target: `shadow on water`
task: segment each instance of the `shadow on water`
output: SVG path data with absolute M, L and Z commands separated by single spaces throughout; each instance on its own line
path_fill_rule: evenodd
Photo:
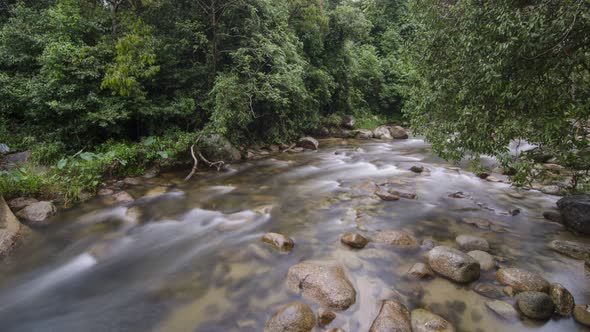
M 440 277 L 429 281 L 407 281 L 403 275 L 414 263 L 425 260 L 421 252 L 401 252 L 372 242 L 364 250 L 352 250 L 339 243 L 340 236 L 347 231 L 358 231 L 370 238 L 379 230 L 404 229 L 421 239 L 452 246 L 457 234 L 473 234 L 488 239 L 494 255 L 502 257 L 504 265 L 520 267 L 541 273 L 546 279 L 561 283 L 572 292 L 578 303 L 590 303 L 588 280 L 582 263 L 547 250 L 547 242 L 557 238 L 569 239 L 573 237 L 559 225 L 544 221 L 540 213 L 555 204 L 556 198 L 532 191 L 522 193 L 524 198 L 516 199 L 507 194 L 515 190 L 506 184 L 486 182 L 463 170 L 455 168 L 430 153 L 428 145 L 417 139 L 393 142 L 324 140 L 322 151 L 297 154 L 278 154 L 256 161 L 247 161 L 221 173 L 199 172 L 189 184 L 181 181 L 184 174 L 163 174 L 163 178 L 178 185 L 166 193 L 140 199 L 129 206 L 111 207 L 98 198 L 61 214 L 55 225 L 40 230 L 31 244 L 20 249 L 0 267 L 0 319 L 3 331 L 261 331 L 267 319 L 282 305 L 302 297 L 286 288 L 286 270 L 297 262 L 308 259 L 337 262 L 343 266 L 358 292 L 356 304 L 338 315 L 332 326 L 351 331 L 367 331 L 379 309 L 380 300 L 403 296 L 412 308 L 424 307 L 448 319 L 461 331 L 568 331 L 583 330 L 572 319 L 552 320 L 546 323 L 529 322 L 506 323 L 485 309 L 486 298 L 472 291 L 469 286 L 456 285 Z M 416 193 L 419 199 L 384 202 L 361 190 L 368 180 L 387 188 Z M 260 241 L 261 235 L 269 231 L 287 234 L 297 241 L 294 250 L 287 254 L 275 252 Z M 482 281 L 495 284 L 493 271 L 482 274 Z M 423 175 L 407 171 L 413 165 L 426 167 Z M 132 194 L 140 195 L 150 188 L 135 188 Z M 454 192 L 463 192 L 464 198 L 449 198 Z M 507 211 L 519 208 L 521 213 L 513 217 Z M 137 218 L 129 218 L 131 210 Z M 308 301 L 315 311 L 317 305 Z

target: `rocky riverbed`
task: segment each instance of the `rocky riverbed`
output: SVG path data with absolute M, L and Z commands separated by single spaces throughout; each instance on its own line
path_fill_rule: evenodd
M 498 175 L 486 180 L 434 156 L 426 143 L 418 139 L 393 140 L 383 136 L 384 140 L 329 139 L 319 141 L 319 149 L 296 153 L 276 151 L 229 167 L 218 173 L 198 172 L 188 184 L 183 182 L 184 173 L 165 173 L 156 177 L 129 179 L 78 207 L 62 211 L 40 224 L 30 217 L 33 235 L 0 264 L 0 319 L 3 331 L 271 331 L 589 331 L 590 275 L 587 261 L 590 257 L 590 239 L 542 216 L 551 216 L 559 197 L 513 188 Z M 52 216 L 55 210 L 37 204 L 39 209 Z

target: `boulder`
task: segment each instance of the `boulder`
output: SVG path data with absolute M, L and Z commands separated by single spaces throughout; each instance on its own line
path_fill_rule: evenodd
M 31 156 L 31 151 L 25 151 L 23 152 L 13 153 L 0 158 L 0 170 L 9 170 L 20 166 L 28 162 Z
M 408 133 L 403 127 L 399 126 L 394 126 L 389 128 L 391 136 L 395 139 L 408 139 L 409 137 Z
M 428 263 L 433 270 L 447 278 L 459 283 L 468 283 L 478 279 L 480 275 L 480 265 L 474 258 L 458 250 L 443 246 L 439 246 L 432 249 L 428 254 Z
M 57 212 L 57 210 L 53 203 L 45 201 L 41 201 L 30 205 L 19 211 L 17 214 L 18 217 L 29 222 L 33 224 L 45 224 L 50 217 L 54 216 Z
M 447 321 L 441 317 L 431 312 L 424 309 L 416 309 L 411 311 L 411 324 L 413 332 L 454 332 L 455 330 L 453 326 Z
M 560 224 L 564 222 L 563 221 L 561 214 L 557 211 L 546 211 L 544 212 L 543 213 L 543 217 L 548 220 L 553 222 L 560 223 Z
M 309 332 L 314 328 L 316 323 L 313 311 L 305 304 L 301 302 L 293 302 L 283 307 L 268 320 L 264 328 L 264 332 Z
M 415 173 L 419 173 L 417 174 L 424 172 L 424 167 L 422 166 L 413 166 L 410 168 L 410 172 L 411 171 Z
M 287 236 L 281 234 L 275 233 L 267 233 L 262 236 L 262 242 L 269 244 L 277 249 L 281 251 L 289 251 L 293 248 L 295 243 L 292 239 Z
M 431 270 L 429 266 L 423 263 L 415 263 L 406 274 L 406 276 L 412 279 L 423 279 L 428 278 L 434 276 L 434 272 Z
M 304 261 L 289 268 L 287 278 L 287 283 L 291 289 L 302 292 L 304 297 L 312 300 L 333 310 L 347 310 L 356 300 L 356 291 L 344 272 L 342 267 L 325 263 L 320 263 L 308 261 Z
M 363 129 L 359 129 L 354 131 L 355 138 L 360 139 L 372 139 L 373 137 L 373 132 L 370 130 Z
M 26 226 L 20 223 L 19 221 L 9 208 L 2 196 L 0 196 L 0 258 L 9 254 L 12 250 L 12 249 L 21 244 L 27 235 L 30 234 L 30 229 Z
M 572 229 L 584 234 L 590 234 L 590 194 L 585 194 L 583 195 L 574 195 L 562 198 L 556 203 L 559 209 L 563 220 L 563 224 Z
M 588 305 L 576 305 L 573 312 L 574 318 L 577 322 L 585 326 L 590 327 L 590 306 Z
M 199 148 L 202 153 L 208 160 L 213 162 L 218 161 L 223 161 L 228 163 L 235 162 L 241 160 L 241 154 L 239 150 L 231 144 L 231 142 L 226 138 L 220 135 L 216 134 L 210 134 L 202 137 L 199 143 Z
M 420 245 L 419 241 L 411 234 L 405 231 L 395 230 L 385 230 L 377 233 L 374 240 L 377 242 L 387 244 L 402 249 L 407 249 L 411 250 L 418 249 Z
M 524 291 L 526 292 L 519 293 L 516 297 L 517 302 L 517 306 L 522 313 L 527 317 L 532 319 L 545 320 L 549 319 L 552 315 L 554 311 L 554 305 L 552 301 L 550 296 L 545 293 L 532 291 Z
M 496 265 L 493 256 L 492 256 L 488 253 L 484 251 L 476 250 L 468 252 L 468 255 L 474 258 L 480 265 L 481 270 L 485 271 L 489 271 L 494 269 Z
M 503 319 L 510 321 L 515 321 L 519 319 L 519 314 L 513 306 L 506 302 L 498 300 L 495 300 L 486 302 L 486 307 L 493 312 Z
M 575 305 L 574 297 L 564 286 L 558 283 L 553 283 L 555 284 L 551 284 L 550 293 L 551 300 L 552 300 L 555 307 L 555 311 L 558 315 L 566 317 L 572 315 Z
M 384 300 L 382 304 L 380 311 L 370 327 L 369 332 L 387 332 L 391 331 L 400 332 L 411 332 L 412 325 L 411 322 L 410 313 L 404 305 L 394 300 Z
M 460 235 L 456 237 L 456 241 L 460 248 L 464 251 L 472 251 L 476 250 L 488 252 L 490 248 L 487 240 L 479 237 L 468 235 Z
M 509 286 L 517 293 L 528 291 L 532 291 L 548 293 L 550 289 L 550 285 L 548 281 L 543 278 L 539 275 L 522 269 L 514 268 L 504 268 L 497 271 L 496 276 L 499 282 L 504 285 Z
M 389 128 L 388 126 L 380 126 L 373 130 L 373 134 L 374 138 L 379 139 L 392 139 Z
M 553 250 L 557 252 L 576 259 L 583 260 L 590 259 L 590 245 L 582 243 L 570 241 L 554 240 L 549 243 L 549 247 Z
M 487 283 L 478 282 L 471 285 L 471 289 L 477 293 L 483 296 L 493 299 L 497 299 L 503 297 L 503 295 L 502 291 L 492 284 L 488 283 Z
M 347 115 L 342 118 L 342 124 L 341 122 L 342 127 L 349 129 L 354 129 L 356 121 L 355 122 L 355 117 L 351 115 Z
M 328 325 L 336 318 L 336 314 L 333 312 L 329 310 L 323 308 L 319 308 L 317 318 L 318 322 L 318 326 L 323 327 L 327 326 Z
M 299 140 L 297 144 L 300 147 L 311 150 L 317 150 L 319 146 L 319 142 L 315 139 L 312 137 L 304 137 L 300 139 Z
M 22 209 L 34 203 L 38 203 L 38 200 L 33 198 L 29 198 L 19 197 L 21 198 L 16 198 L 11 200 L 8 202 L 8 206 L 15 212 L 17 212 Z
M 347 232 L 341 238 L 341 242 L 344 244 L 349 246 L 353 248 L 361 249 L 365 247 L 368 243 L 368 239 L 357 233 L 353 233 Z

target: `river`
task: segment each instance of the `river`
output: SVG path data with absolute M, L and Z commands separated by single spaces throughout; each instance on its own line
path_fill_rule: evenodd
M 584 263 L 548 250 L 547 243 L 554 239 L 577 239 L 561 225 L 544 220 L 541 212 L 553 207 L 558 198 L 535 191 L 517 191 L 508 184 L 484 181 L 462 168 L 457 168 L 434 156 L 425 142 L 416 138 L 392 142 L 343 140 L 323 140 L 319 151 L 295 154 L 280 153 L 230 166 L 220 172 L 199 172 L 187 184 L 182 181 L 187 172 L 173 172 L 160 175 L 161 179 L 174 184 L 172 188 L 134 187 L 127 191 L 140 199 L 128 206 L 112 206 L 101 197 L 61 212 L 51 226 L 39 229 L 30 244 L 19 249 L 0 266 L 0 330 L 9 331 L 261 331 L 269 317 L 282 305 L 303 298 L 286 287 L 287 268 L 303 260 L 334 262 L 342 265 L 357 291 L 356 304 L 340 313 L 330 327 L 340 327 L 349 332 L 368 330 L 383 300 L 402 293 L 412 308 L 425 307 L 447 319 L 460 331 L 584 331 L 572 318 L 554 319 L 544 322 L 525 321 L 504 322 L 485 307 L 487 298 L 471 290 L 470 285 L 457 285 L 441 277 L 423 281 L 409 281 L 403 276 L 413 264 L 424 259 L 421 252 L 402 252 L 370 242 L 363 250 L 353 250 L 340 243 L 341 234 L 352 230 L 370 237 L 380 230 L 407 230 L 420 239 L 454 247 L 457 234 L 479 235 L 488 240 L 492 254 L 499 257 L 502 266 L 518 267 L 539 273 L 547 280 L 563 284 L 574 296 L 577 303 L 590 303 L 590 277 L 584 269 Z M 388 202 L 363 194 L 362 189 L 369 180 L 386 187 L 417 193 L 418 198 Z M 293 238 L 296 244 L 291 253 L 280 253 L 260 241 L 265 232 L 278 232 Z M 479 228 L 465 221 L 470 218 L 486 219 L 496 225 L 495 231 Z M 481 282 L 496 283 L 493 271 L 482 273 Z M 423 166 L 427 170 L 419 175 L 408 170 L 413 166 Z M 463 192 L 464 198 L 448 197 L 454 192 Z M 513 217 L 508 210 L 519 209 L 520 213 Z M 305 300 L 316 312 L 317 304 Z M 137 219 L 129 217 L 129 206 Z

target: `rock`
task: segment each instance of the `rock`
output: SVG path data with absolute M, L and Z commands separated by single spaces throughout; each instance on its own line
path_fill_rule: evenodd
M 44 224 L 48 219 L 56 214 L 57 210 L 53 203 L 45 201 L 41 201 L 30 205 L 19 211 L 16 215 L 20 218 L 25 220 L 33 224 Z
M 151 179 L 154 178 L 160 174 L 160 166 L 158 165 L 154 165 L 154 166 L 147 170 L 143 176 L 143 177 L 147 179 Z
M 474 258 L 480 265 L 481 270 L 485 271 L 489 271 L 494 269 L 496 265 L 495 262 L 494 258 L 488 253 L 484 251 L 476 250 L 468 252 L 468 255 Z
M 298 143 L 297 143 L 299 147 L 301 147 L 305 149 L 313 150 L 317 150 L 319 146 L 319 142 L 315 139 L 312 137 L 304 137 L 300 139 L 299 139 Z
M 516 199 L 524 199 L 525 197 L 524 195 L 516 191 L 509 191 L 505 193 L 510 197 Z
M 431 268 L 436 272 L 458 283 L 467 283 L 478 279 L 480 275 L 480 265 L 474 258 L 458 250 L 443 246 L 437 246 L 428 253 L 428 261 Z
M 341 266 L 305 261 L 292 266 L 288 271 L 287 280 L 289 287 L 295 290 L 302 291 L 304 297 L 315 301 L 333 310 L 347 310 L 356 300 L 356 291 L 344 272 Z
M 583 260 L 590 259 L 590 245 L 582 243 L 570 241 L 554 240 L 549 243 L 549 247 L 553 250 L 557 252 L 576 259 Z
M 134 198 L 128 193 L 124 191 L 122 191 L 113 195 L 112 197 L 115 199 L 116 203 L 124 204 L 133 202 L 134 200 Z
M 425 239 L 427 240 L 423 240 L 421 246 L 419 247 L 423 250 L 428 251 L 432 249 L 437 245 L 431 240 Z
M 394 126 L 389 128 L 391 136 L 395 139 L 408 139 L 409 137 L 408 133 L 403 127 L 399 126 Z
M 168 187 L 161 186 L 158 186 L 151 188 L 145 193 L 143 197 L 148 198 L 152 198 L 160 196 L 168 192 Z
M 487 220 L 478 218 L 463 218 L 463 222 L 477 227 L 481 229 L 489 229 L 491 225 L 491 222 Z
M 340 328 L 334 328 L 327 331 L 328 332 L 344 332 L 346 331 Z
M 476 175 L 478 177 L 485 180 L 486 178 L 490 176 L 490 173 L 486 172 L 482 172 L 484 171 L 480 172 L 477 172 Z
M 489 298 L 496 299 L 501 298 L 503 295 L 501 291 L 495 286 L 491 284 L 487 283 L 478 282 L 471 285 L 471 289 L 477 293 L 481 295 Z
M 416 193 L 412 193 L 402 192 L 392 189 L 389 189 L 388 192 L 393 195 L 403 198 L 410 199 L 417 199 L 417 195 Z
M 574 297 L 572 295 L 564 286 L 558 283 L 553 283 L 555 284 L 551 284 L 550 292 L 550 296 L 553 303 L 555 307 L 555 311 L 558 315 L 566 317 L 572 315 L 575 305 Z
M 399 332 L 411 332 L 412 324 L 409 310 L 402 304 L 393 300 L 384 300 L 382 304 L 380 311 L 370 327 L 369 332 L 388 332 L 392 331 Z
M 424 309 L 416 309 L 411 311 L 411 324 L 413 332 L 454 332 L 455 330 L 453 326 L 447 321 L 441 317 Z
M 548 220 L 551 221 L 558 223 L 563 223 L 563 221 L 562 217 L 560 213 L 556 211 L 546 211 L 544 212 L 543 213 L 543 217 Z
M 586 234 L 590 234 L 590 194 L 586 194 L 584 195 L 574 195 L 562 198 L 556 203 L 562 216 L 564 225 L 579 232 Z
M 20 223 L 7 204 L 2 196 L 0 196 L 0 258 L 7 255 L 16 247 L 22 243 L 27 235 L 31 232 L 28 227 Z
M 16 212 L 34 203 L 38 203 L 38 200 L 33 198 L 29 198 L 19 197 L 21 198 L 16 198 L 11 200 L 8 202 L 8 206 L 15 212 Z
M 375 239 L 376 242 L 382 243 L 394 246 L 403 249 L 409 249 L 411 250 L 419 248 L 419 241 L 411 234 L 405 231 L 393 230 L 387 230 L 385 231 L 381 231 L 376 234 Z
M 372 139 L 373 137 L 373 132 L 369 130 L 363 129 L 354 130 L 355 138 L 360 139 Z
M 429 266 L 423 263 L 415 263 L 406 274 L 409 278 L 416 279 L 423 279 L 428 278 L 434 276 L 434 272 L 431 270 Z
M 322 308 L 321 307 L 318 311 L 317 320 L 318 320 L 318 324 L 320 327 L 324 327 L 328 325 L 336 318 L 336 314 L 333 312 L 329 310 Z
M 460 235 L 456 237 L 456 241 L 460 248 L 464 251 L 471 251 L 478 250 L 487 252 L 490 249 L 487 240 L 479 237 L 468 235 Z
M 563 188 L 557 185 L 547 185 L 549 186 L 544 186 L 539 189 L 542 193 L 550 195 L 563 195 L 565 191 L 564 190 Z
M 123 178 L 123 183 L 128 186 L 136 186 L 144 184 L 144 179 L 140 177 L 128 177 L 124 179 Z
M 294 241 L 290 238 L 284 235 L 276 233 L 267 233 L 262 236 L 263 242 L 271 245 L 277 249 L 281 251 L 291 251 L 294 246 Z
M 486 177 L 486 181 L 494 183 L 498 183 L 503 181 L 502 180 L 494 176 L 489 175 L 491 176 Z
M 368 239 L 357 233 L 353 233 L 347 232 L 341 238 L 341 242 L 353 248 L 361 249 L 365 247 L 368 243 Z
M 420 173 L 424 172 L 424 167 L 422 166 L 413 166 L 410 168 L 410 172 L 411 171 L 415 173 Z
M 532 291 L 524 291 L 526 292 L 519 293 L 516 297 L 517 302 L 516 302 L 519 309 L 526 317 L 534 319 L 545 320 L 549 319 L 552 315 L 554 311 L 554 305 L 552 301 L 550 296 L 545 293 Z
M 590 327 L 590 306 L 588 305 L 576 305 L 573 312 L 574 318 L 577 322 L 583 325 Z
M 316 323 L 313 311 L 305 304 L 301 302 L 293 302 L 283 307 L 268 320 L 264 328 L 264 332 L 309 332 L 314 328 Z
M 345 128 L 350 129 L 354 129 L 356 121 L 355 120 L 354 116 L 350 115 L 349 115 L 342 117 L 342 121 L 341 125 Z
M 515 209 L 510 209 L 508 210 L 508 214 L 512 216 L 516 216 L 521 213 L 521 210 L 518 208 L 513 208 Z
M 13 153 L 0 158 L 0 170 L 9 170 L 20 166 L 28 162 L 31 156 L 31 151 L 25 151 L 23 152 Z
M 522 269 L 514 268 L 504 268 L 497 271 L 496 276 L 499 282 L 504 285 L 511 286 L 516 293 L 527 291 L 533 291 L 547 293 L 549 292 L 550 286 L 549 282 L 537 274 Z
M 304 152 L 305 149 L 301 147 L 294 147 L 290 149 L 287 151 L 290 153 L 299 153 Z
M 106 188 L 102 188 L 98 190 L 97 195 L 100 196 L 108 196 L 113 195 L 114 191 L 112 189 Z
M 388 126 L 380 126 L 375 129 L 374 128 L 373 134 L 374 138 L 379 139 L 392 139 L 389 128 Z
M 397 201 L 401 198 L 399 196 L 380 190 L 379 190 L 375 192 L 375 195 L 382 199 L 380 200 L 387 201 Z
M 513 306 L 506 302 L 498 300 L 495 300 L 486 302 L 486 307 L 503 319 L 510 321 L 515 321 L 519 319 L 519 314 Z
M 516 291 L 510 286 L 505 286 L 502 290 L 504 294 L 508 295 L 508 296 L 512 297 L 516 295 Z
M 269 149 L 271 153 L 279 152 L 280 151 L 280 147 L 277 145 L 273 144 L 268 147 L 268 149 Z
M 221 161 L 228 163 L 236 162 L 241 160 L 241 154 L 239 150 L 231 144 L 231 142 L 226 138 L 220 135 L 216 134 L 210 134 L 202 137 L 199 143 L 199 148 L 202 153 L 208 160 L 212 162 Z
M 467 195 L 466 195 L 462 192 L 454 192 L 456 193 L 449 194 L 448 197 L 453 198 L 455 198 L 462 199 L 467 197 Z

